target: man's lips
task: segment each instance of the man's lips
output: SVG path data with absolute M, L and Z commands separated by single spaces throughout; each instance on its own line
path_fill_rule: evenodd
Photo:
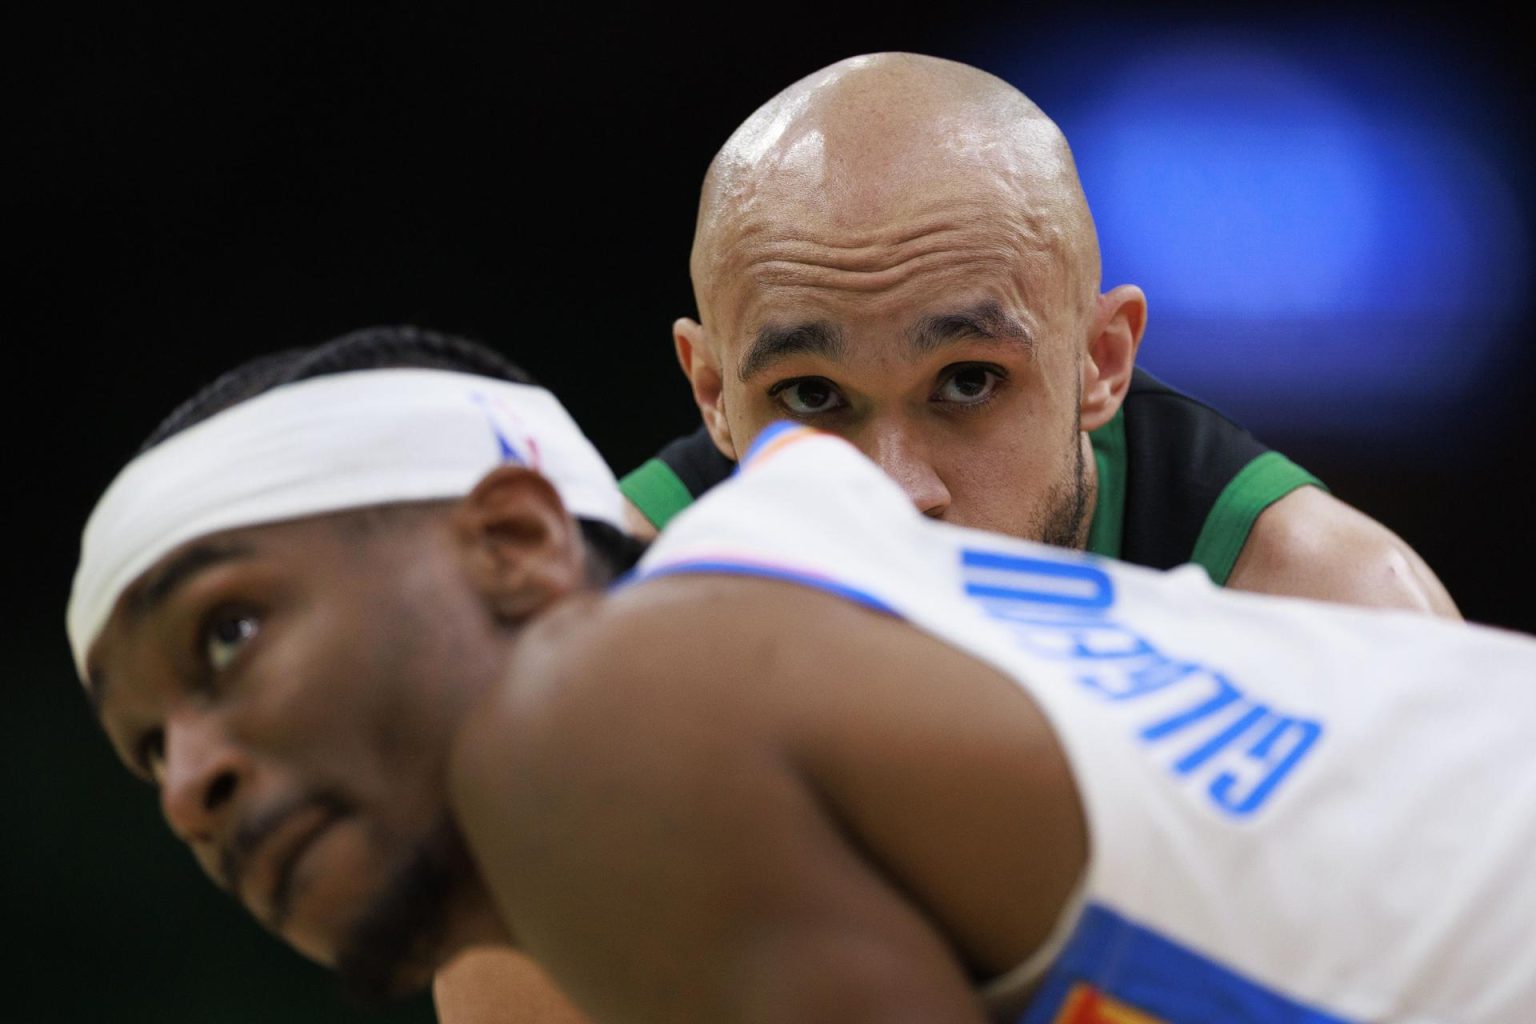
M 289 912 L 295 868 L 306 851 L 344 812 L 332 802 L 323 799 L 306 801 L 283 807 L 262 816 L 242 829 L 222 858 L 226 884 L 256 915 L 274 931 L 280 930 Z

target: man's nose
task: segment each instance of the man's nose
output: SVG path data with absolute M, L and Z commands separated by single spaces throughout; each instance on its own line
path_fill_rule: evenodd
M 951 498 L 950 492 L 935 468 L 925 446 L 908 431 L 897 427 L 885 427 L 872 432 L 864 449 L 866 454 L 882 468 L 904 491 L 917 509 L 925 515 L 940 519 L 950 506 Z
M 182 708 L 172 712 L 164 725 L 161 809 L 173 832 L 188 844 L 205 843 L 218 838 L 242 788 L 249 783 L 250 764 L 245 754 L 229 737 L 220 717 L 201 708 Z

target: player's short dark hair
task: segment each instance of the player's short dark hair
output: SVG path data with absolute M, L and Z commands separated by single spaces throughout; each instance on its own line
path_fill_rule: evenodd
M 141 453 L 220 412 L 280 386 L 329 374 L 370 369 L 417 368 L 450 370 L 526 384 L 536 384 L 532 376 L 493 349 L 469 339 L 407 325 L 371 327 L 357 330 L 309 348 L 294 348 L 258 357 L 234 367 L 194 394 L 160 423 L 139 448 Z M 608 523 L 587 519 L 577 520 L 588 547 L 600 564 L 599 577 L 610 578 L 631 568 L 643 551 L 643 544 Z

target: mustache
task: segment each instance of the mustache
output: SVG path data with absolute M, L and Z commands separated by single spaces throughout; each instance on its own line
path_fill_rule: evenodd
M 314 791 L 295 795 L 251 814 L 240 823 L 227 843 L 217 852 L 218 880 L 220 886 L 239 898 L 243 877 L 249 865 L 251 857 L 264 841 L 292 815 L 313 807 L 323 810 L 328 817 L 335 818 L 352 811 L 351 803 L 338 795 L 327 791 Z M 285 912 L 288 889 L 288 876 L 285 870 L 275 897 L 274 916 L 280 918 Z

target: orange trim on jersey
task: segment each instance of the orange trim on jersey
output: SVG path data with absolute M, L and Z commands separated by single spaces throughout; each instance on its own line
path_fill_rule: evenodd
M 1080 982 L 1073 986 L 1052 1024 L 1166 1024 L 1165 1020 L 1147 1014 L 1111 997 L 1107 996 L 1085 983 Z
M 744 470 L 755 468 L 791 445 L 818 436 L 822 436 L 822 432 L 810 427 L 802 426 L 786 431 L 770 441 L 761 449 L 752 453 L 750 458 L 743 466 Z

